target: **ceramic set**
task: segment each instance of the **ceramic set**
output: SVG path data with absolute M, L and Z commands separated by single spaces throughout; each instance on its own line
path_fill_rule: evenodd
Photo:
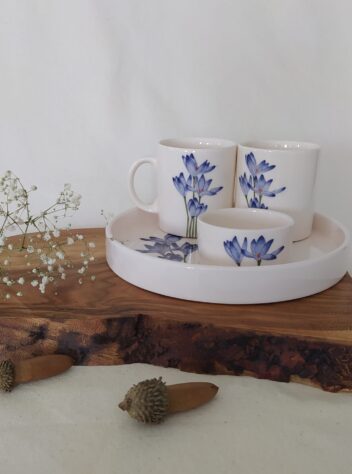
M 342 225 L 330 218 L 314 213 L 313 198 L 319 150 L 318 145 L 295 142 L 253 142 L 237 146 L 229 140 L 195 138 L 179 140 L 164 140 L 159 143 L 157 157 L 139 160 L 131 168 L 129 182 L 131 196 L 138 208 L 126 212 L 115 218 L 106 229 L 106 248 L 108 264 L 115 273 L 136 286 L 168 296 L 197 301 L 231 304 L 267 303 L 304 297 L 324 290 L 338 282 L 347 271 L 348 233 Z M 154 203 L 148 204 L 141 201 L 135 188 L 134 179 L 137 168 L 146 163 L 154 165 L 157 177 L 157 195 Z

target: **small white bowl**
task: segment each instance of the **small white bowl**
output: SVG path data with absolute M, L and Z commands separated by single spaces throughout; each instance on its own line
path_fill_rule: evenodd
M 292 233 L 294 225 L 294 220 L 286 214 L 275 211 L 260 209 L 227 208 L 208 212 L 198 219 L 198 245 L 202 263 L 219 265 L 238 266 L 255 266 L 286 263 L 288 261 L 292 242 Z

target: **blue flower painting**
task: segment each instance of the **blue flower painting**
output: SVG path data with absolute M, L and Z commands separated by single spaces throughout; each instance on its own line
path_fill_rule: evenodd
M 268 209 L 268 208 L 263 202 L 264 197 L 272 198 L 286 190 L 286 187 L 282 187 L 275 189 L 270 189 L 274 179 L 266 179 L 264 174 L 274 169 L 277 165 L 270 165 L 267 161 L 263 160 L 258 163 L 253 153 L 245 154 L 246 165 L 249 171 L 248 178 L 246 172 L 243 175 L 239 176 L 239 183 L 246 200 L 247 206 L 251 208 Z
M 224 241 L 224 249 L 231 259 L 235 262 L 237 266 L 241 266 L 241 264 L 244 258 L 250 258 L 255 260 L 258 266 L 260 266 L 263 260 L 275 260 L 279 254 L 283 251 L 285 247 L 281 246 L 275 250 L 269 251 L 275 239 L 266 240 L 262 234 L 258 239 L 253 239 L 250 244 L 250 249 L 248 249 L 247 240 L 247 236 L 244 240 L 241 246 L 238 240 L 236 235 L 232 241 Z
M 184 201 L 185 209 L 187 220 L 186 232 L 186 237 L 191 238 L 197 238 L 197 222 L 200 215 L 207 211 L 208 207 L 202 200 L 206 196 L 210 197 L 215 195 L 220 192 L 223 188 L 222 186 L 216 187 L 211 187 L 213 179 L 206 179 L 205 175 L 212 172 L 215 168 L 215 165 L 213 165 L 207 160 L 198 165 L 197 161 L 193 153 L 189 155 L 182 156 L 183 163 L 188 173 L 188 177 L 186 178 L 182 171 L 179 176 L 172 177 L 175 188 L 182 197 Z
M 157 254 L 159 258 L 167 260 L 182 262 L 186 262 L 188 256 L 190 255 L 198 249 L 198 245 L 185 242 L 180 246 L 180 240 L 182 240 L 182 237 L 170 234 L 166 234 L 163 238 L 151 236 L 148 238 L 141 238 L 142 241 L 148 242 L 148 244 L 144 244 L 144 250 L 137 250 L 142 253 L 146 253 Z
M 234 260 L 237 265 L 237 266 L 241 266 L 242 261 L 245 256 L 245 251 L 247 251 L 247 238 L 244 239 L 242 246 L 240 245 L 236 236 L 235 236 L 232 241 L 225 241 L 224 243 L 224 247 L 226 252 L 232 260 Z

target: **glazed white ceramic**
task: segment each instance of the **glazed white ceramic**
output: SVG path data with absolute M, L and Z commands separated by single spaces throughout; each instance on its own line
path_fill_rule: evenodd
M 334 220 L 318 214 L 314 216 L 312 233 L 308 239 L 293 244 L 289 263 L 278 265 L 240 268 L 236 267 L 203 265 L 195 251 L 186 258 L 186 263 L 160 258 L 160 253 L 140 253 L 149 245 L 152 249 L 155 243 L 140 239 L 154 237 L 165 240 L 165 234 L 159 230 L 157 216 L 137 209 L 132 209 L 116 217 L 106 229 L 106 251 L 107 261 L 112 270 L 120 277 L 137 286 L 164 295 L 189 300 L 228 304 L 247 304 L 275 302 L 299 298 L 323 291 L 337 283 L 345 275 L 348 265 L 349 239 L 347 230 Z M 179 248 L 183 247 L 187 239 L 176 242 Z M 182 252 L 173 250 L 174 255 L 179 255 L 182 261 Z M 165 249 L 161 248 L 166 256 Z
M 148 212 L 157 213 L 159 218 L 159 227 L 166 232 L 183 236 L 196 237 L 197 225 L 197 217 L 208 210 L 233 206 L 233 197 L 236 154 L 236 145 L 231 141 L 219 139 L 197 138 L 189 138 L 187 139 L 171 139 L 163 140 L 158 144 L 157 158 L 145 158 L 138 161 L 131 168 L 129 178 L 129 186 L 131 198 L 140 209 Z M 140 166 L 147 163 L 151 164 L 156 168 L 157 180 L 157 198 L 152 204 L 146 204 L 139 199 L 134 184 L 134 177 L 137 170 Z
M 288 262 L 292 243 L 292 231 L 294 223 L 293 219 L 285 213 L 260 209 L 250 209 L 230 208 L 211 211 L 200 217 L 198 224 L 198 249 L 202 262 L 209 264 L 232 266 L 255 266 L 279 264 Z
M 311 234 L 314 211 L 313 198 L 319 151 L 319 146 L 311 143 L 276 141 L 257 141 L 238 146 L 235 188 L 235 207 L 243 207 L 264 206 L 270 209 L 281 211 L 291 215 L 295 222 L 293 237 L 295 241 L 302 240 Z M 246 174 L 244 181 L 257 179 L 257 188 L 260 192 L 265 188 L 265 194 L 258 200 L 258 192 L 254 195 L 253 190 L 247 188 L 245 183 L 240 184 L 240 179 L 244 179 L 244 174 Z

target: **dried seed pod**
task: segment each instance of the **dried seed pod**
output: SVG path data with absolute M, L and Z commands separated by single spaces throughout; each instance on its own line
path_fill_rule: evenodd
M 161 376 L 158 380 L 157 378 L 143 381 L 133 386 L 127 393 L 123 402 L 118 405 L 122 410 L 126 410 L 130 416 L 144 423 L 160 423 L 166 417 L 168 406 L 168 401 L 166 385 L 161 379 Z
M 59 374 L 67 370 L 75 363 L 71 357 L 64 355 L 54 355 L 41 356 L 21 361 L 14 364 L 9 360 L 7 360 L 0 362 L 0 390 L 7 391 L 11 391 L 15 385 L 48 378 Z
M 13 388 L 15 383 L 15 367 L 11 360 L 0 361 L 0 390 L 2 390 L 6 392 L 10 392 Z
M 119 405 L 120 408 L 128 412 L 130 416 L 144 423 L 159 423 L 164 420 L 167 414 L 175 413 L 189 410 L 200 406 L 214 398 L 218 390 L 217 386 L 213 384 L 204 382 L 198 382 L 178 384 L 166 386 L 161 377 L 158 379 L 145 380 L 132 387 L 127 393 L 123 401 Z

